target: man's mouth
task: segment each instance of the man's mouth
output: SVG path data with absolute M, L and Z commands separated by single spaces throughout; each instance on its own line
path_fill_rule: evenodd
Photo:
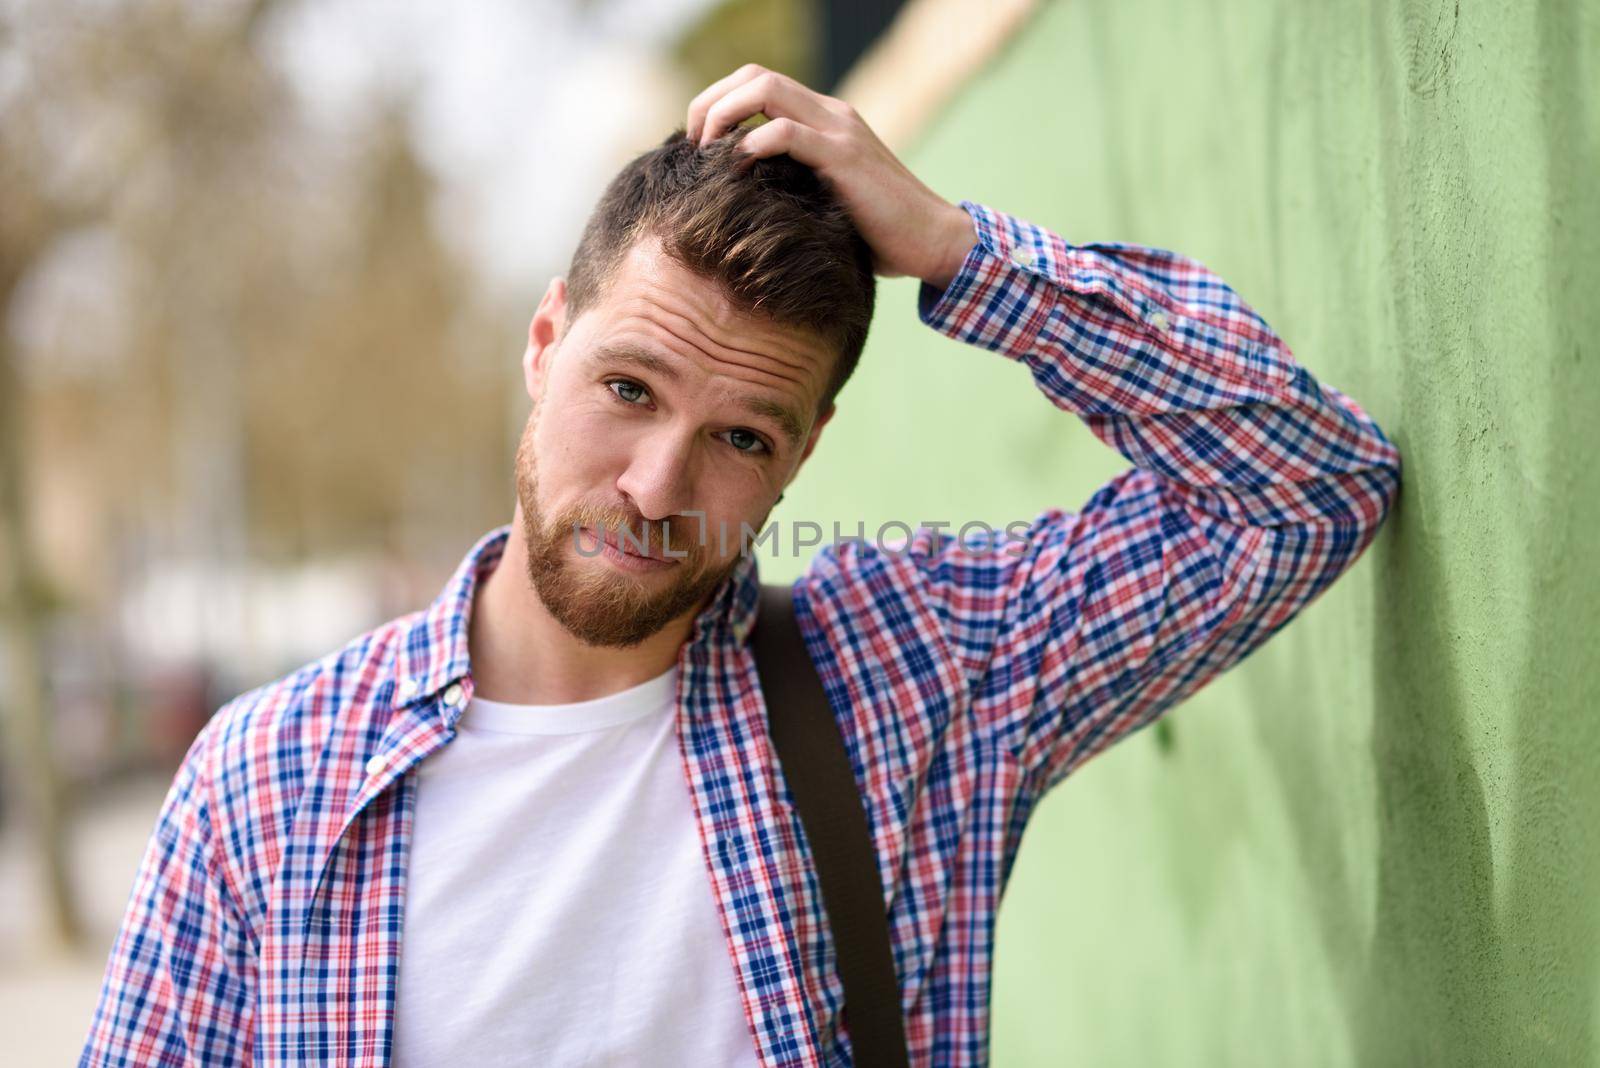
M 647 526 L 636 539 L 632 532 L 626 533 L 616 528 L 602 525 L 599 535 L 594 527 L 584 526 L 583 531 L 587 535 L 585 549 L 586 554 L 602 556 L 619 565 L 637 570 L 658 570 L 668 568 L 680 563 L 683 557 L 666 555 L 664 540 L 657 531 Z M 639 552 L 641 543 L 647 551 Z

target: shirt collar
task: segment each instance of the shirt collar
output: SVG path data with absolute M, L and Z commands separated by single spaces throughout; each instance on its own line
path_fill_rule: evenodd
M 397 655 L 393 707 L 399 708 L 427 701 L 470 674 L 468 642 L 471 613 L 476 591 L 502 559 L 510 530 L 509 523 L 485 534 L 469 551 L 433 603 L 417 617 L 408 630 Z M 759 570 L 754 555 L 742 552 L 731 574 L 722 581 L 693 623 L 688 640 L 692 646 L 725 639 L 735 645 L 744 644 L 753 625 L 759 600 Z

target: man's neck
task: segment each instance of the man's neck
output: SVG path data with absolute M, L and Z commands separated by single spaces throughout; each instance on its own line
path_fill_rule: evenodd
M 693 612 L 637 645 L 626 648 L 600 647 L 581 642 L 550 613 L 527 577 L 527 550 L 519 512 L 512 524 L 501 561 L 480 584 L 474 600 L 469 627 L 469 650 L 475 694 L 488 700 L 524 704 L 559 704 L 588 700 L 616 693 L 659 676 L 674 664 L 693 623 Z

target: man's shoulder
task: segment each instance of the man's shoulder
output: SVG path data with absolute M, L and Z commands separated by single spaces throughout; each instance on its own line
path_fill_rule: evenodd
M 215 714 L 212 721 L 214 766 L 220 774 L 286 764 L 303 765 L 314 761 L 335 725 L 360 726 L 354 720 L 371 720 L 388 714 L 395 686 L 395 662 L 397 651 L 424 611 L 419 609 L 392 619 L 353 638 L 342 647 L 227 701 Z
M 223 864 L 247 914 L 259 917 L 266 906 L 266 894 L 309 787 L 336 770 L 326 762 L 337 757 L 336 734 L 382 732 L 392 712 L 396 655 L 423 612 L 419 610 L 393 619 L 352 639 L 339 649 L 227 701 L 203 729 L 209 737 L 203 757 L 211 824 L 223 846 Z

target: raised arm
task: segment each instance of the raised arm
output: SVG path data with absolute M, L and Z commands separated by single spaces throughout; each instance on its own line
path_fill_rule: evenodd
M 1048 509 L 1017 535 L 960 542 L 946 531 L 920 530 L 906 553 L 888 553 L 859 541 L 820 552 L 804 581 L 812 608 L 847 627 L 863 625 L 850 606 L 872 605 L 879 618 L 936 619 L 945 654 L 959 664 L 981 727 L 1018 756 L 1038 789 L 1047 789 L 1094 753 L 1151 720 L 1262 644 L 1352 564 L 1374 536 L 1399 490 L 1400 458 L 1392 443 L 1357 404 L 1298 365 L 1285 344 L 1228 285 L 1202 265 L 1171 252 L 1125 244 L 1074 245 L 1038 226 L 967 200 L 953 206 L 924 185 L 886 148 L 849 104 L 751 64 L 701 92 L 689 106 L 689 136 L 708 140 L 757 112 L 771 119 L 741 142 L 753 159 L 783 152 L 815 169 L 838 195 L 873 254 L 878 274 L 920 277 L 919 313 L 925 323 L 958 340 L 1022 361 L 1049 402 L 1074 415 L 1135 465 L 1100 488 L 1077 512 Z
M 1103 485 L 1076 513 L 1053 508 L 1035 518 L 1023 536 L 968 540 L 920 530 L 909 555 L 918 595 L 933 601 L 974 689 L 975 704 L 1046 790 L 1103 747 L 1149 722 L 1263 643 L 1353 563 L 1377 532 L 1399 490 L 1400 456 L 1388 438 L 1354 401 L 1314 378 L 1259 316 L 1222 280 L 1195 261 L 1167 251 L 1125 244 L 1078 245 L 1004 212 L 963 200 L 977 239 L 945 290 L 924 283 L 918 294 L 922 321 L 949 336 L 1025 363 L 1040 391 L 1059 409 L 1073 413 L 1135 465 Z

